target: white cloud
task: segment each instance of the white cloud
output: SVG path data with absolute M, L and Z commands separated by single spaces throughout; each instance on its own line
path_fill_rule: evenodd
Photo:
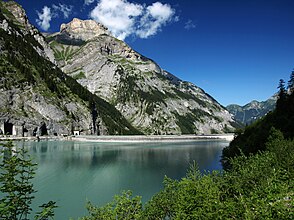
M 171 6 L 167 4 L 163 4 L 159 2 L 157 2 L 152 4 L 152 5 L 147 7 L 145 15 L 141 18 L 140 23 L 139 29 L 136 32 L 137 35 L 142 38 L 147 38 L 155 34 L 162 29 L 160 28 L 168 22 L 172 20 L 174 13 L 175 15 L 175 10 L 171 8 Z
M 48 30 L 50 27 L 50 23 L 53 17 L 54 18 L 59 17 L 60 12 L 61 13 L 65 19 L 69 17 L 72 12 L 73 8 L 73 6 L 59 3 L 58 5 L 52 4 L 52 7 L 44 6 L 41 14 L 38 10 L 37 12 L 38 16 L 38 19 L 36 19 L 37 24 L 45 31 L 49 31 Z
M 170 19 L 173 14 L 174 14 L 174 10 L 167 4 L 163 4 L 159 2 L 155 2 L 157 3 L 154 3 L 150 6 L 147 7 L 147 12 L 154 18 L 158 20 L 160 20 L 164 22 Z
M 64 18 L 68 18 L 71 13 L 72 13 L 73 7 L 72 5 L 67 5 L 59 3 L 58 5 L 53 4 L 52 7 L 53 8 L 55 13 L 58 14 L 60 12 L 62 13 Z
M 136 35 L 141 38 L 147 38 L 155 34 L 162 29 L 160 28 L 165 25 L 173 19 L 173 15 L 175 14 L 175 10 L 171 6 L 167 4 L 163 4 L 159 2 L 154 3 L 150 6 L 146 7 L 146 5 L 140 4 L 131 3 L 126 0 L 100 0 L 95 8 L 91 11 L 90 16 L 93 19 L 109 28 L 113 35 L 118 38 L 122 40 L 131 35 Z
M 193 29 L 197 27 L 196 26 L 193 22 L 192 20 L 188 20 L 185 24 L 184 28 L 187 30 Z
M 84 4 L 87 5 L 93 4 L 92 3 L 96 0 L 84 0 Z
M 50 27 L 50 22 L 52 18 L 53 14 L 51 13 L 51 9 L 49 7 L 45 6 L 44 6 L 42 10 L 42 13 L 41 13 L 37 11 L 38 17 L 38 19 L 36 19 L 37 24 L 44 30 L 47 31 Z

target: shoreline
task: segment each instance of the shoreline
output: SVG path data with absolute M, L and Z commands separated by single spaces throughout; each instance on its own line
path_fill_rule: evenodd
M 141 142 L 183 142 L 187 141 L 208 140 L 221 140 L 232 141 L 234 137 L 234 134 L 213 134 L 211 135 L 135 135 L 115 136 L 111 135 L 107 136 L 82 135 L 76 136 L 50 136 L 30 137 L 17 137 L 13 136 L 7 137 L 0 137 L 0 141 L 42 141 L 65 140 L 77 141 L 92 142 L 103 142 L 101 143 L 110 142 L 134 142 L 132 143 Z

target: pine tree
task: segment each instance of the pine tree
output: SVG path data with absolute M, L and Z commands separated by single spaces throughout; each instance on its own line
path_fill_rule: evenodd
M 4 195 L 0 201 L 1 206 L 0 213 L 1 218 L 8 219 L 28 219 L 27 217 L 31 210 L 30 205 L 34 196 L 31 195 L 35 192 L 30 181 L 35 173 L 35 164 L 33 164 L 31 160 L 25 158 L 25 152 L 23 149 L 19 150 L 13 147 L 12 143 L 9 143 L 3 147 L 2 153 L 4 154 L 3 162 L 0 164 L 1 172 L 0 180 L 1 186 L 1 191 Z
M 278 99 L 276 104 L 276 108 L 279 112 L 279 110 L 284 110 L 286 99 L 287 101 L 287 92 L 285 86 L 285 81 L 282 79 L 280 79 L 279 84 L 277 88 L 279 89 L 278 95 Z
M 282 97 L 286 96 L 287 93 L 285 87 L 285 81 L 282 79 L 280 79 L 279 84 L 277 88 L 279 89 L 279 93 L 277 94 L 279 94 L 279 98 L 284 98 Z
M 294 70 L 293 70 L 290 76 L 290 80 L 288 82 L 288 87 L 287 87 L 290 92 L 290 94 L 292 94 L 294 90 Z
M 0 203 L 0 219 L 23 220 L 29 220 L 29 215 L 32 211 L 31 207 L 32 201 L 34 198 L 33 193 L 36 192 L 31 181 L 34 177 L 36 166 L 31 159 L 27 154 L 26 150 L 23 148 L 18 149 L 17 147 L 13 146 L 12 141 L 7 143 L 0 143 L 0 155 L 5 155 L 1 158 L 0 167 L 0 192 L 1 196 Z M 43 220 L 51 218 L 55 215 L 53 211 L 56 207 L 55 202 L 51 201 L 39 207 L 43 208 L 35 217 L 36 220 Z

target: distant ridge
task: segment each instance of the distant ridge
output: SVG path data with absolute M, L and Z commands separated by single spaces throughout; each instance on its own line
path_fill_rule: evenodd
M 238 105 L 234 104 L 229 105 L 226 107 L 229 112 L 233 115 L 235 120 L 245 125 L 250 124 L 260 118 L 264 116 L 269 112 L 274 110 L 276 105 L 277 97 L 277 95 L 271 96 L 268 100 L 259 102 L 255 100 L 243 106 Z

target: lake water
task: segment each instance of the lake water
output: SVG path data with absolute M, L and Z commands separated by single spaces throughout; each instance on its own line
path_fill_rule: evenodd
M 87 214 L 85 206 L 87 200 L 98 205 L 103 205 L 112 200 L 114 195 L 121 193 L 122 190 L 132 190 L 134 195 L 138 195 L 142 196 L 142 201 L 145 202 L 150 199 L 152 195 L 159 191 L 163 187 L 162 182 L 165 175 L 174 179 L 179 179 L 185 176 L 187 170 L 193 161 L 197 162 L 201 171 L 208 170 L 221 170 L 221 165 L 219 162 L 222 149 L 229 144 L 227 141 L 215 140 L 217 141 L 205 141 L 200 141 L 187 142 L 151 143 L 104 143 L 60 141 L 25 142 L 21 144 L 27 147 L 31 155 L 38 164 L 38 168 L 33 182 L 37 192 L 33 204 L 35 207 L 51 200 L 56 201 L 59 207 L 56 209 L 55 214 L 57 220 L 63 220 L 72 217 L 75 219 Z

